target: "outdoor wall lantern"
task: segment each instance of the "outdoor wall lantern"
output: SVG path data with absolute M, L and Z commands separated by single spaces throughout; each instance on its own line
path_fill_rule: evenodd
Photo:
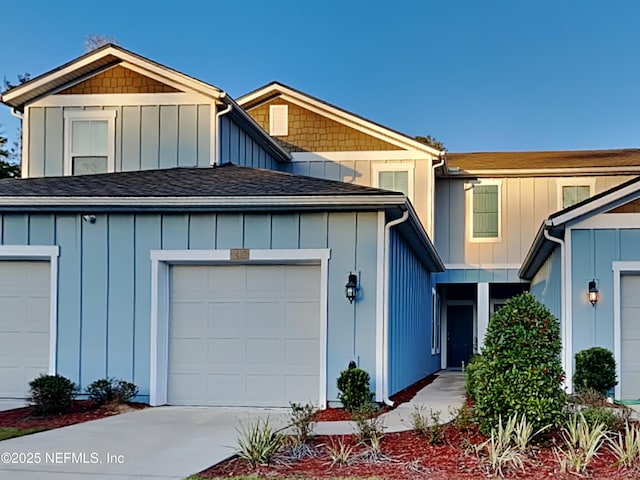
M 588 282 L 588 298 L 591 304 L 595 307 L 595 304 L 598 302 L 599 298 L 599 292 L 595 279 L 592 280 Z
M 358 285 L 358 276 L 350 271 L 348 278 L 348 282 L 345 286 L 345 295 L 351 304 L 356 299 L 359 288 Z

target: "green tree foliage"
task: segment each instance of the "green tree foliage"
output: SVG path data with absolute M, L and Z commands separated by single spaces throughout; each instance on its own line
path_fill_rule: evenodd
M 434 137 L 430 135 L 426 135 L 428 136 L 414 136 L 415 140 L 432 147 L 438 150 L 445 151 L 446 151 L 446 149 L 443 143 Z
M 11 161 L 12 153 L 7 147 L 8 139 L 0 134 L 0 178 L 20 177 L 20 165 Z
M 510 299 L 492 318 L 487 329 L 484 347 L 478 365 L 474 365 L 474 380 L 472 388 L 481 429 L 485 434 L 498 426 L 500 416 L 503 420 L 514 415 L 526 417 L 537 428 L 558 424 L 562 419 L 565 396 L 562 386 L 564 375 L 560 361 L 561 345 L 559 323 L 546 307 L 540 303 L 529 293 L 524 293 Z

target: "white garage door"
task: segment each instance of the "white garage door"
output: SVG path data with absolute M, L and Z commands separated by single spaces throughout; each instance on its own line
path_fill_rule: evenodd
M 630 400 L 640 399 L 640 275 L 623 275 L 621 279 L 621 363 L 621 378 L 619 379 L 621 391 L 621 399 Z
M 226 265 L 222 266 L 172 266 L 171 271 L 168 402 L 175 405 L 288 406 L 288 401 L 317 403 L 319 398 L 319 346 L 320 312 L 319 306 L 320 276 L 319 266 L 305 265 Z
M 0 261 L 0 397 L 9 398 L 25 398 L 28 394 L 28 383 L 41 373 L 48 373 L 49 355 L 49 330 L 50 266 L 49 262 L 25 261 Z

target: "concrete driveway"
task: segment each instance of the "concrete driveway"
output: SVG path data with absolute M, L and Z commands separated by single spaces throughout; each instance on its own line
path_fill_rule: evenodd
M 93 478 L 97 480 L 136 479 L 182 479 L 228 457 L 233 454 L 237 433 L 235 429 L 242 422 L 246 424 L 250 419 L 269 416 L 271 424 L 278 428 L 285 425 L 288 415 L 288 409 L 266 409 L 186 407 L 158 407 L 143 410 L 0 442 L 0 479 L 25 480 L 53 480 Z

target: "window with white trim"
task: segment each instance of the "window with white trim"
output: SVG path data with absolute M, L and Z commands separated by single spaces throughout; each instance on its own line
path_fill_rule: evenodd
M 64 175 L 78 175 L 115 172 L 115 124 L 116 110 L 68 110 L 64 112 L 65 126 L 65 142 Z
M 470 194 L 470 206 L 469 210 L 470 226 L 470 233 L 471 241 L 477 242 L 490 241 L 499 241 L 501 237 L 501 183 L 498 179 L 497 181 L 483 181 L 472 186 Z
M 288 136 L 288 105 L 271 105 L 269 109 L 269 134 L 273 136 Z
M 372 165 L 373 181 L 373 186 L 382 189 L 400 192 L 406 195 L 409 199 L 413 201 L 413 165 L 400 164 L 396 165 L 387 163 Z
M 587 199 L 593 195 L 595 190 L 595 179 L 559 179 L 557 183 L 558 185 L 558 211 L 572 206 L 582 201 Z

